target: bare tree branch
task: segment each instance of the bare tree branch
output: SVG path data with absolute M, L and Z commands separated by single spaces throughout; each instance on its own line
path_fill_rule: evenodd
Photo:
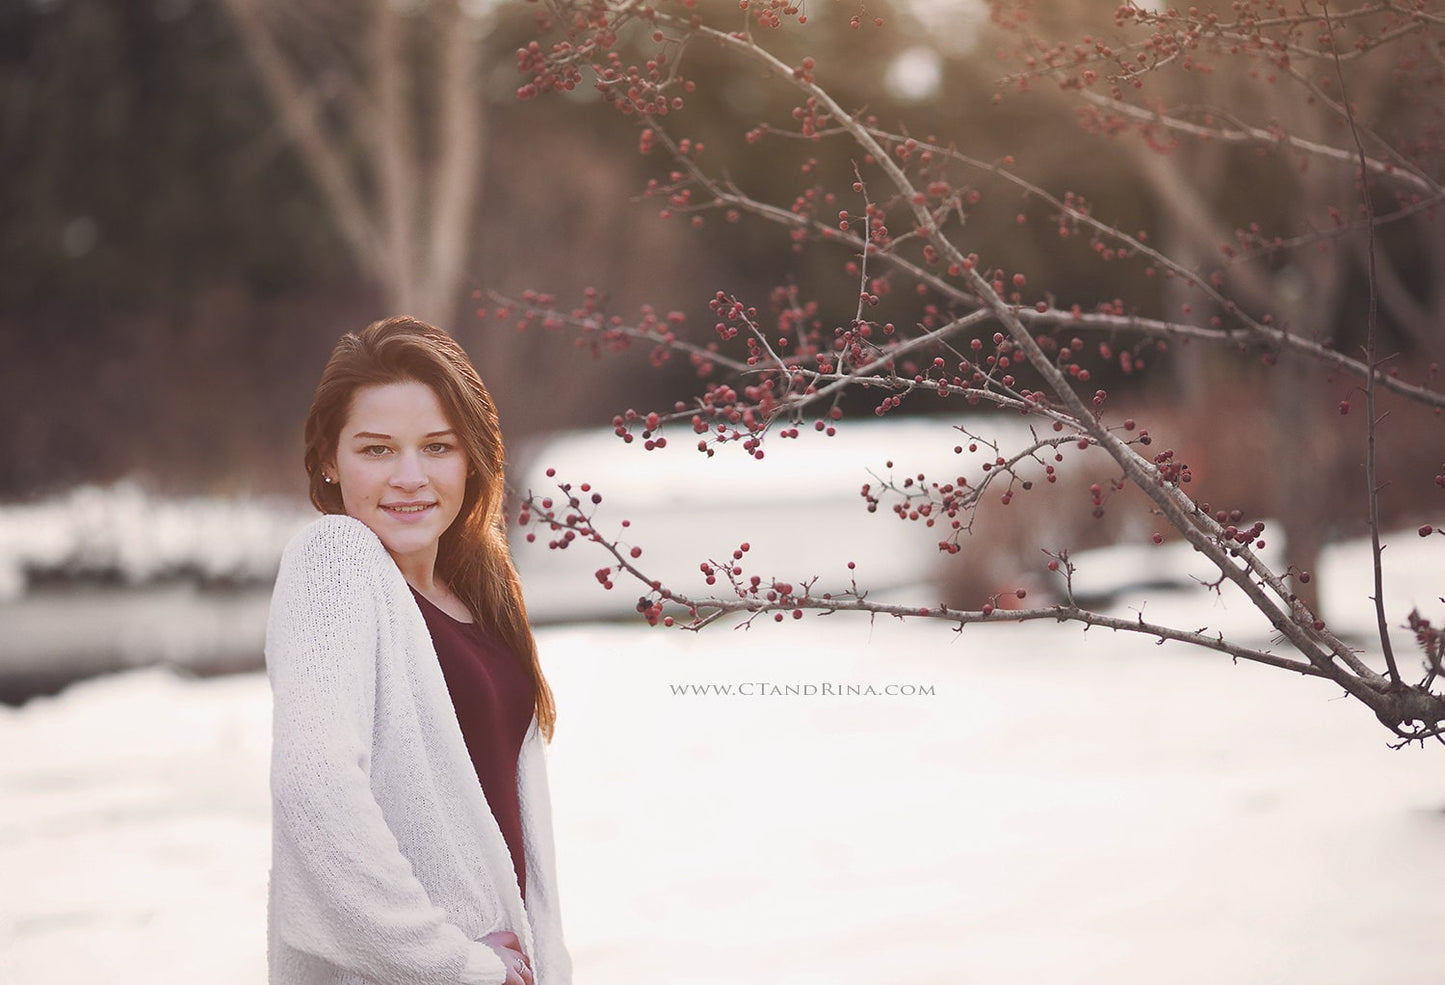
M 1013 172 L 1012 162 L 982 162 L 939 140 L 918 141 L 844 109 L 814 78 L 813 58 L 791 66 L 761 44 L 750 23 L 773 26 L 795 9 L 748 11 L 741 31 L 713 28 L 698 17 L 636 2 L 590 5 L 584 27 L 546 53 L 535 46 L 520 54 L 530 90 L 572 87 L 590 64 L 608 101 L 644 123 L 643 146 L 663 145 L 677 163 L 664 194 L 672 211 L 747 213 L 787 227 L 794 242 L 830 243 L 854 252 L 847 268 L 852 318 L 805 352 L 784 349 L 744 301 L 718 293 L 713 302 L 718 334 L 747 346 L 747 359 L 726 363 L 715 347 L 681 342 L 651 322 L 627 329 L 587 308 L 569 316 L 595 337 L 650 342 L 660 351 L 688 351 L 706 374 L 723 365 L 741 379 L 737 388 L 713 382 L 692 408 L 615 419 L 624 438 L 637 426 L 651 442 L 667 422 L 688 416 L 705 452 L 712 441 L 739 441 L 753 451 L 776 420 L 792 419 L 854 387 L 882 391 L 881 415 L 914 390 L 960 395 L 1050 422 L 1056 433 L 991 463 L 1000 469 L 977 485 L 863 488 L 871 509 L 885 496 L 898 496 L 900 515 L 936 516 L 929 507 L 941 506 L 956 537 L 991 482 L 1013 487 L 1019 468 L 1067 442 L 1102 449 L 1120 472 L 1118 487 L 1133 486 L 1212 569 L 1212 588 L 1233 585 L 1297 657 L 1226 641 L 1201 629 L 1180 629 L 1109 617 L 1078 606 L 1068 581 L 1068 600 L 1060 605 L 1007 612 L 875 603 L 856 587 L 820 595 L 814 579 L 799 587 L 777 580 L 741 579 L 739 564 L 702 565 L 710 584 L 725 578 L 733 593 L 697 599 L 648 578 L 618 541 L 599 534 L 564 484 L 565 507 L 530 498 L 525 512 L 569 543 L 578 538 L 597 543 L 613 558 L 597 575 L 607 588 L 616 574 L 647 586 L 637 606 L 650 620 L 667 622 L 666 605 L 683 605 L 694 629 L 732 612 L 749 621 L 764 613 L 854 611 L 954 621 L 1050 619 L 1149 633 L 1330 680 L 1364 704 L 1403 741 L 1445 737 L 1445 694 L 1403 680 L 1385 634 L 1378 542 L 1376 548 L 1376 605 L 1389 673 L 1378 673 L 1296 596 L 1283 577 L 1260 557 L 1262 521 L 1243 529 L 1188 496 L 1189 471 L 1166 450 L 1145 458 L 1146 436 L 1104 420 L 1105 389 L 1087 397 L 1088 372 L 1075 354 L 1084 344 L 1054 331 L 1064 327 L 1200 340 L 1302 354 L 1365 379 L 1374 442 L 1375 388 L 1389 388 L 1427 406 L 1445 407 L 1445 394 L 1385 374 L 1374 345 L 1375 311 L 1369 313 L 1370 346 L 1363 361 L 1331 350 L 1316 339 L 1240 309 L 1223 285 L 1223 273 L 1202 271 L 1116 225 L 1097 218 L 1074 194 L 1057 195 Z M 682 79 L 676 62 L 623 71 L 608 49 L 634 22 L 642 22 L 677 53 L 705 42 L 800 93 L 798 138 L 848 141 L 852 160 L 866 162 L 852 185 L 866 212 L 825 222 L 810 204 L 785 209 L 709 173 L 667 131 L 669 96 Z M 1095 248 L 1133 257 L 1186 283 L 1224 316 L 1207 327 L 1130 315 L 1119 301 L 1090 313 L 1008 290 L 1002 269 L 986 270 L 965 244 L 984 249 L 973 226 L 964 226 L 953 176 L 963 170 L 990 175 L 1049 208 L 1065 239 L 1082 228 Z M 1368 208 L 1363 222 L 1294 238 L 1343 236 L 1428 209 L 1443 197 L 1441 186 L 1374 134 L 1382 153 L 1366 154 L 1366 130 L 1353 125 L 1354 153 L 1287 130 L 1187 121 L 1160 109 L 1133 122 L 1173 127 L 1194 136 L 1274 146 L 1353 167 L 1376 182 L 1395 182 L 1408 195 L 1396 211 L 1382 215 Z M 1281 11 L 1279 38 L 1264 39 L 1268 20 L 1242 12 L 1238 24 L 1213 27 L 1195 13 L 1143 15 L 1130 6 L 1142 29 L 1183 25 L 1172 41 L 1155 31 L 1140 49 L 1139 68 L 1122 70 L 1136 81 L 1181 57 L 1177 42 L 1237 33 L 1239 42 L 1283 59 L 1316 15 Z M 936 302 L 918 325 L 901 333 L 868 318 L 887 274 L 872 276 L 878 266 L 905 277 Z M 1387 6 L 1363 3 L 1340 16 L 1358 24 L 1362 46 L 1396 44 L 1421 32 L 1371 20 Z M 568 323 L 539 298 L 519 305 L 523 321 Z M 1379 532 L 1372 444 L 1369 471 L 1372 531 Z M 1332 169 L 1311 195 L 1341 195 Z M 1355 113 L 1343 96 L 1323 100 L 1331 112 Z M 976 333 L 987 323 L 997 326 L 991 352 Z M 1126 115 L 1137 111 L 1117 97 L 1105 105 Z M 1272 286 L 1259 279 L 1248 293 L 1267 296 Z M 1016 381 L 1013 366 L 1028 367 L 1029 383 Z M 1099 57 L 1124 61 L 1102 45 Z M 1341 84 L 1345 58 L 1333 60 Z M 1060 68 L 1046 58 L 1043 73 Z
M 337 150 L 325 134 L 319 120 L 314 92 L 292 68 L 272 36 L 257 0 L 223 0 L 223 7 L 230 14 L 273 107 L 283 121 L 305 164 L 323 195 L 341 234 L 365 270 L 375 272 L 382 259 L 377 250 L 380 237 L 370 217 L 362 191 Z
M 1370 368 L 1365 385 L 1367 421 L 1366 474 L 1368 513 L 1371 542 L 1374 593 L 1373 598 L 1379 638 L 1392 683 L 1398 686 L 1402 683 L 1393 650 L 1385 607 L 1380 526 L 1377 451 L 1377 432 L 1379 421 L 1375 397 L 1375 368 L 1379 365 L 1376 272 L 1374 226 L 1370 223 L 1368 245 L 1369 305 L 1367 318 L 1366 361 Z M 1335 67 L 1343 98 L 1341 108 L 1356 144 L 1360 168 L 1360 197 L 1367 216 L 1373 216 L 1366 151 L 1355 118 L 1341 64 L 1336 58 Z M 1327 28 L 1333 38 L 1328 0 L 1320 0 L 1321 11 Z

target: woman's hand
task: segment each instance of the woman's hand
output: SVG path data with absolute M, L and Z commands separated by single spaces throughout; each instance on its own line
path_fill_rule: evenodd
M 521 949 L 521 943 L 516 934 L 509 931 L 499 931 L 487 935 L 479 940 L 495 950 L 507 969 L 506 985 L 534 985 L 534 978 L 530 962 Z

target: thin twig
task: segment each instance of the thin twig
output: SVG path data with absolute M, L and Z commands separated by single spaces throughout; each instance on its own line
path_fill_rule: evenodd
M 1368 303 L 1366 345 L 1366 362 L 1369 369 L 1365 381 L 1367 441 L 1366 476 L 1368 511 L 1371 541 L 1374 593 L 1373 598 L 1378 632 L 1390 679 L 1396 686 L 1402 682 L 1393 651 L 1385 608 L 1380 527 L 1377 460 L 1377 435 L 1378 421 L 1375 398 L 1375 379 L 1380 360 L 1378 356 L 1377 282 L 1375 229 L 1372 221 L 1367 224 L 1368 240 Z M 1373 204 L 1371 200 L 1367 156 L 1355 119 L 1342 66 L 1336 58 L 1335 67 L 1341 90 L 1340 102 L 1356 147 L 1360 164 L 1359 181 L 1362 203 L 1368 219 L 1373 220 Z M 1334 29 L 1330 16 L 1328 0 L 1321 0 L 1322 16 L 1334 50 Z

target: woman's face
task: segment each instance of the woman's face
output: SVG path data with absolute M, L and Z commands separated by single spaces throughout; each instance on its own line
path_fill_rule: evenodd
M 470 464 L 459 438 L 431 388 L 417 381 L 365 386 L 356 391 L 338 439 L 337 450 L 328 475 L 339 485 L 346 513 L 372 528 L 409 580 L 429 580 L 433 575 L 439 539 L 460 513 Z

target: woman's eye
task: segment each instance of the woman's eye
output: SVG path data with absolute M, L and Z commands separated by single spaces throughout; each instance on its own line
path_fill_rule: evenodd
M 443 454 L 451 450 L 451 445 L 443 442 L 436 442 L 427 446 L 427 450 L 434 454 Z
M 381 445 L 365 446 L 362 450 L 362 454 L 373 457 L 378 457 L 384 454 L 388 451 L 388 447 Z

